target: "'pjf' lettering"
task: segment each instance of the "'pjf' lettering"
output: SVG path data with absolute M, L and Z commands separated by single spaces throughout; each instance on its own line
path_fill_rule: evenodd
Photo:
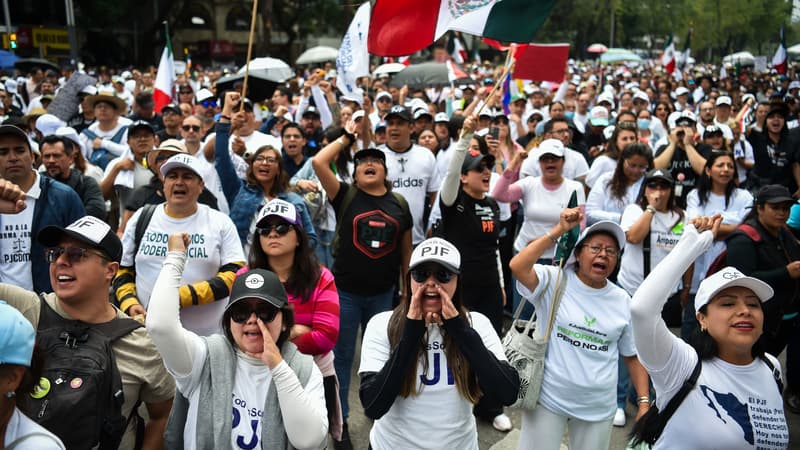
M 442 246 L 438 246 L 434 245 L 435 246 L 427 246 L 421 249 L 421 257 L 430 256 L 445 256 L 450 253 L 449 249 Z
M 275 202 L 271 202 L 264 206 L 264 213 L 275 214 L 284 215 L 288 213 L 289 209 L 285 203 Z M 261 214 L 266 215 L 268 214 Z

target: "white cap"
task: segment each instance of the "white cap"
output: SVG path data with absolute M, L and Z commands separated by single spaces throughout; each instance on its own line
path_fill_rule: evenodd
M 612 137 L 615 130 L 615 125 L 609 125 L 604 128 L 602 132 L 606 141 L 609 141 Z
M 88 85 L 81 89 L 80 93 L 85 94 L 92 96 L 98 94 L 98 92 L 97 88 L 93 85 Z
M 608 126 L 609 122 L 609 113 L 608 109 L 602 106 L 595 106 L 590 110 L 589 119 L 589 123 L 594 126 Z
M 195 98 L 198 103 L 203 101 L 214 97 L 214 94 L 209 90 L 205 88 L 203 88 L 199 90 L 195 96 Z
M 635 92 L 633 96 L 633 100 L 639 99 L 649 103 L 650 99 L 644 91 L 639 90 Z
M 449 123 L 449 118 L 446 113 L 442 112 L 438 113 L 434 116 L 434 122 L 437 123 Z
M 264 225 L 263 220 L 268 217 L 275 216 L 293 225 L 299 225 L 300 223 L 299 216 L 295 207 L 293 204 L 284 200 L 276 198 L 268 202 L 259 212 L 256 222 L 256 226 L 260 227 Z
M 6 80 L 4 84 L 5 88 L 8 92 L 13 94 L 17 94 L 17 88 L 18 86 L 17 81 L 14 80 L 10 78 Z
M 675 128 L 677 119 L 681 116 L 681 112 L 677 111 L 673 111 L 668 115 L 667 122 L 669 128 L 671 129 Z
M 66 123 L 54 115 L 50 114 L 43 114 L 37 118 L 35 125 L 36 128 L 44 137 L 55 134 L 58 129 L 62 127 L 66 126 Z
M 791 82 L 790 83 L 788 87 L 788 90 L 796 89 L 800 89 L 800 81 L 795 80 Z
M 409 270 L 413 269 L 421 264 L 428 262 L 439 264 L 454 273 L 459 273 L 461 258 L 460 253 L 456 247 L 446 240 L 439 238 L 431 238 L 424 241 L 413 250 L 410 260 Z
M 165 177 L 172 170 L 178 168 L 185 168 L 195 172 L 198 176 L 202 177 L 202 166 L 199 160 L 194 156 L 187 154 L 176 154 L 168 159 L 160 168 L 161 175 Z
M 546 154 L 551 154 L 560 157 L 564 157 L 565 151 L 563 143 L 559 139 L 547 139 L 541 142 L 537 148 L 536 148 L 534 157 L 537 159 Z
M 57 129 L 54 134 L 61 137 L 68 139 L 80 147 L 82 147 L 78 134 L 74 128 L 70 127 L 62 126 Z
M 342 101 L 348 101 L 356 103 L 356 104 L 361 105 L 363 100 L 363 99 L 355 95 L 351 95 L 345 94 L 340 97 L 341 102 Z
M 732 105 L 732 101 L 730 97 L 728 96 L 722 95 L 724 96 L 719 96 L 716 100 L 716 106 L 725 105 L 730 106 Z
M 709 276 L 702 281 L 699 286 L 695 298 L 695 309 L 697 313 L 702 307 L 710 302 L 719 292 L 730 287 L 743 287 L 751 290 L 759 298 L 762 303 L 771 299 L 774 293 L 773 289 L 766 283 L 758 279 L 746 276 L 734 267 L 726 267 L 721 270 Z
M 675 96 L 687 95 L 690 93 L 688 89 L 682 85 L 675 90 Z
M 375 101 L 377 101 L 382 98 L 385 97 L 392 101 L 392 95 L 387 91 L 380 91 L 375 97 Z
M 580 235 L 571 254 L 568 259 L 566 265 L 574 263 L 576 259 L 575 255 L 575 251 L 588 236 L 596 232 L 606 232 L 614 237 L 618 245 L 620 252 L 623 250 L 626 242 L 626 236 L 620 225 L 615 222 L 607 220 L 603 220 L 595 223 L 585 229 Z
M 613 95 L 608 92 L 604 92 L 598 96 L 597 103 L 598 105 L 603 102 L 607 102 L 610 103 L 612 109 L 616 108 L 615 107 L 615 102 L 613 96 Z
M 363 110 L 356 110 L 352 115 L 352 120 L 355 121 L 358 119 L 363 118 L 365 115 L 365 111 Z

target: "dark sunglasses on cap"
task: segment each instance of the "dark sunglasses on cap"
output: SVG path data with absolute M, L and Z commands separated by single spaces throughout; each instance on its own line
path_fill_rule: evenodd
M 46 261 L 51 264 L 58 260 L 58 259 L 62 254 L 66 254 L 67 259 L 71 265 L 80 262 L 89 254 L 94 254 L 104 258 L 108 258 L 103 254 L 97 251 L 80 247 L 47 247 L 44 252 Z
M 183 125 L 182 128 L 183 131 L 189 132 L 190 130 L 195 132 L 199 132 L 201 130 L 201 126 L 193 125 Z
M 452 279 L 455 274 L 441 267 L 417 267 L 410 271 L 412 277 L 416 282 L 421 283 L 425 282 L 432 274 L 439 283 L 447 283 Z
M 232 320 L 237 323 L 246 323 L 253 313 L 255 313 L 258 319 L 265 323 L 271 323 L 276 317 L 279 309 L 269 304 L 261 302 L 255 305 L 247 302 L 237 302 L 229 308 L 231 321 Z
M 257 227 L 256 232 L 263 237 L 268 236 L 271 232 L 274 229 L 278 235 L 282 236 L 287 234 L 291 229 L 293 225 L 283 222 L 282 223 L 272 224 L 267 224 L 263 227 Z

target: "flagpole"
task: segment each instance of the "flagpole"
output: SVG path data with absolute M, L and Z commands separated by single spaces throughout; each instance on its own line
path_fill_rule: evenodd
M 244 98 L 247 94 L 248 81 L 249 75 L 249 63 L 251 59 L 254 32 L 258 8 L 258 0 L 254 0 L 252 11 L 250 28 L 248 41 L 248 45 L 245 68 L 242 91 L 242 99 L 239 110 L 243 112 L 244 106 Z
M 506 60 L 504 66 L 505 66 L 504 70 L 502 74 L 498 79 L 487 97 L 486 101 L 481 105 L 476 114 L 480 115 L 484 107 L 489 104 L 495 94 L 505 78 L 513 67 L 515 63 L 514 53 L 517 47 L 512 45 L 508 50 Z

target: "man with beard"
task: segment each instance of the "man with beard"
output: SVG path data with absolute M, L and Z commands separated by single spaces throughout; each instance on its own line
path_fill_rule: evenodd
M 306 143 L 305 135 L 303 130 L 298 124 L 290 123 L 283 128 L 281 136 L 282 140 L 284 166 L 284 170 L 290 178 L 303 166 L 308 158 L 304 153 L 303 149 Z
M 55 135 L 49 135 L 44 138 L 40 147 L 43 165 L 48 176 L 71 187 L 81 199 L 87 214 L 105 220 L 107 214 L 102 193 L 98 184 L 92 177 L 86 176 L 76 169 L 72 168 L 75 158 L 75 152 L 80 151 L 74 147 L 68 139 Z
M 164 129 L 157 132 L 158 142 L 162 142 L 168 139 L 181 139 L 181 128 L 183 117 L 180 107 L 177 104 L 171 103 L 166 105 L 162 109 L 161 114 L 164 126 Z

